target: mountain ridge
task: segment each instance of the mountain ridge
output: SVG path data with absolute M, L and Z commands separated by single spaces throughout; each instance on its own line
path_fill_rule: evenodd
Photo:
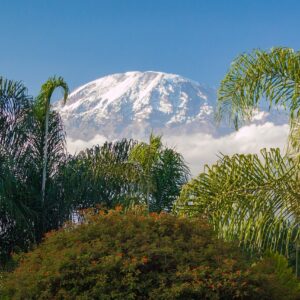
M 75 89 L 69 96 L 65 107 L 59 102 L 55 107 L 62 116 L 68 136 L 73 139 L 90 140 L 100 134 L 109 140 L 118 139 L 125 137 L 130 138 L 145 139 L 152 132 L 159 134 L 188 134 L 199 132 L 219 136 L 232 132 L 232 129 L 224 125 L 217 128 L 214 121 L 214 111 L 216 104 L 216 91 L 195 81 L 179 75 L 154 71 L 129 71 L 131 72 L 119 73 L 105 76 L 87 83 Z M 287 121 L 274 112 L 262 111 L 256 114 L 253 121 L 260 124 L 270 120 L 275 123 L 283 123 Z

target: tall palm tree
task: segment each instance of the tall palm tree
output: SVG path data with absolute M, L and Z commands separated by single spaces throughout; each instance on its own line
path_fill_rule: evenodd
M 51 77 L 42 85 L 40 93 L 37 99 L 37 111 L 40 115 L 40 116 L 44 117 L 45 123 L 44 147 L 43 163 L 42 180 L 42 201 L 44 204 L 45 198 L 46 176 L 47 169 L 48 149 L 48 139 L 49 123 L 50 103 L 53 92 L 58 88 L 61 88 L 63 91 L 63 104 L 65 104 L 68 96 L 69 91 L 68 86 L 62 77 Z
M 288 48 L 275 48 L 270 51 L 256 50 L 249 54 L 240 55 L 231 65 L 230 69 L 221 83 L 218 93 L 218 105 L 216 117 L 217 121 L 226 120 L 238 129 L 244 122 L 250 119 L 262 100 L 266 100 L 270 107 L 281 106 L 289 110 L 291 127 L 290 131 L 288 151 L 287 155 L 282 155 L 278 149 L 262 150 L 261 156 L 237 154 L 231 157 L 223 156 L 216 164 L 211 167 L 206 166 L 205 171 L 183 189 L 176 207 L 177 211 L 190 214 L 199 213 L 205 213 L 213 224 L 218 233 L 222 236 L 229 239 L 238 239 L 245 248 L 256 251 L 275 250 L 288 255 L 300 238 L 300 187 L 299 183 L 300 173 L 299 155 L 300 139 L 300 53 Z
M 71 206 L 63 201 L 64 197 L 57 197 L 63 188 L 57 175 L 58 171 L 65 160 L 65 139 L 61 120 L 57 112 L 48 112 L 48 118 L 45 109 L 45 99 L 51 97 L 51 87 L 44 86 L 43 91 L 36 101 L 27 94 L 27 90 L 22 83 L 8 80 L 0 76 L 0 198 L 0 261 L 16 248 L 26 249 L 30 243 L 40 241 L 45 231 L 57 228 L 71 215 Z M 48 119 L 47 126 L 47 155 L 48 159 L 46 167 L 49 174 L 49 201 L 42 203 L 41 198 L 41 192 L 42 172 L 44 164 L 45 134 L 45 119 Z M 60 79 L 56 84 L 61 83 Z

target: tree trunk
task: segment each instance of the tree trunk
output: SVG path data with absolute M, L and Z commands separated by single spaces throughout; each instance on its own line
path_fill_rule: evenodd
M 46 111 L 45 124 L 45 132 L 44 143 L 43 164 L 42 183 L 42 204 L 44 204 L 45 198 L 46 177 L 47 169 L 47 165 L 48 147 L 48 135 L 49 117 L 49 109 L 48 107 Z
M 147 187 L 147 195 L 146 193 L 147 205 L 148 213 L 150 213 L 150 187 L 149 180 L 148 178 Z

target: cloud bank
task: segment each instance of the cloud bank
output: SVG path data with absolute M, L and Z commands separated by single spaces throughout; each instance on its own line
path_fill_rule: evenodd
M 175 136 L 165 137 L 165 140 L 169 146 L 174 146 L 176 150 L 183 154 L 194 176 L 203 170 L 205 164 L 209 165 L 217 162 L 219 153 L 230 155 L 237 153 L 259 153 L 260 149 L 265 148 L 279 148 L 284 152 L 289 130 L 289 126 L 287 125 L 276 126 L 272 123 L 266 123 L 262 125 L 251 125 L 243 127 L 238 131 L 220 138 L 214 138 L 213 136 L 200 133 L 186 136 Z
M 96 135 L 93 139 L 86 141 L 79 139 L 77 139 L 71 138 L 67 136 L 66 141 L 68 153 L 69 151 L 71 154 L 75 154 L 84 149 L 89 148 L 95 145 L 102 145 L 109 139 L 104 136 L 100 135 Z
M 279 148 L 284 151 L 289 131 L 289 127 L 287 124 L 283 125 L 275 125 L 272 123 L 268 122 L 262 125 L 257 125 L 253 124 L 243 127 L 238 131 L 222 137 L 216 138 L 208 134 L 198 133 L 186 135 L 173 135 L 163 136 L 163 142 L 169 147 L 175 148 L 178 152 L 182 153 L 191 170 L 193 176 L 195 176 L 202 171 L 205 164 L 211 164 L 216 162 L 220 153 L 231 155 L 237 153 L 259 153 L 259 150 L 263 148 Z M 90 147 L 96 144 L 102 145 L 108 139 L 104 136 L 100 135 L 96 135 L 92 140 L 86 141 L 75 139 L 67 138 L 67 148 L 70 153 L 76 153 L 85 148 Z

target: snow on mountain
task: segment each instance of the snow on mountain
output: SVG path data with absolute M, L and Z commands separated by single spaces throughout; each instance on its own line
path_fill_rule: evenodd
M 182 131 L 195 131 L 210 132 L 214 131 L 213 110 L 215 103 L 215 91 L 178 75 L 150 71 L 148 72 L 132 72 L 110 75 L 88 83 L 78 88 L 70 94 L 67 103 L 64 107 L 58 105 L 58 109 L 64 121 L 69 136 L 87 140 L 93 138 L 97 133 L 112 138 L 129 137 L 138 136 L 142 137 L 149 134 L 152 130 L 156 132 L 165 132 L 177 130 Z
M 216 95 L 215 91 L 196 82 L 177 75 L 158 72 L 149 71 L 147 72 L 129 72 L 111 75 L 95 80 L 80 87 L 71 93 L 65 106 L 58 105 L 57 107 L 64 121 L 68 135 L 72 138 L 90 140 L 98 134 L 114 139 L 125 137 L 145 138 L 152 131 L 165 134 L 176 133 L 184 133 L 189 134 L 197 132 L 215 134 L 223 131 L 228 132 L 228 128 L 215 128 L 213 111 L 216 103 Z M 270 119 L 269 112 L 259 112 L 254 118 L 254 122 L 263 123 Z M 279 119 L 271 116 L 271 119 Z
M 216 91 L 196 82 L 178 75 L 151 71 L 145 72 L 129 72 L 110 75 L 88 83 L 76 89 L 69 95 L 66 105 L 62 106 L 60 102 L 54 106 L 61 114 L 69 140 L 76 141 L 77 150 L 96 143 L 101 143 L 105 140 L 116 140 L 124 137 L 145 140 L 152 131 L 157 134 L 163 134 L 166 141 L 175 142 L 178 149 L 183 151 L 186 156 L 198 157 L 203 149 L 197 148 L 196 143 L 216 150 L 209 150 L 213 156 L 219 151 L 224 152 L 221 146 L 227 144 L 227 149 L 236 149 L 235 151 L 246 151 L 276 145 L 276 139 L 282 138 L 281 144 L 287 133 L 287 114 L 281 110 L 268 112 L 265 107 L 255 114 L 252 122 L 249 127 L 235 134 L 232 129 L 224 125 L 217 128 L 214 121 L 214 111 L 216 104 Z M 251 135 L 251 144 L 247 145 L 245 138 L 241 134 Z M 257 141 L 266 141 L 265 144 L 255 142 Z M 192 148 L 189 152 L 186 147 Z M 242 140 L 241 145 L 237 144 Z M 229 140 L 233 141 L 228 144 Z

